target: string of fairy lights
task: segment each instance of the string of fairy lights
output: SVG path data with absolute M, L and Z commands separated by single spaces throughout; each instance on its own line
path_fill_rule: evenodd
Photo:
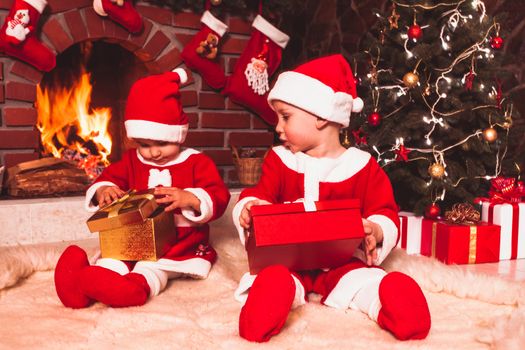
M 375 145 L 371 146 L 377 154 L 377 160 L 383 167 L 395 161 L 411 162 L 424 160 L 429 162 L 428 173 L 431 177 L 426 186 L 431 186 L 434 180 L 442 180 L 448 177 L 446 153 L 456 147 L 460 147 L 471 139 L 481 137 L 490 144 L 498 139 L 498 133 L 494 127 L 501 127 L 508 135 L 512 122 L 512 104 L 508 104 L 503 108 L 505 99 L 501 97 L 501 87 L 499 81 L 496 86 L 488 87 L 481 84 L 479 89 L 487 91 L 489 99 L 496 103 L 476 106 L 468 110 L 491 109 L 501 110 L 503 114 L 502 123 L 493 123 L 491 117 L 486 128 L 476 130 L 461 140 L 449 146 L 441 148 L 433 144 L 432 135 L 438 128 L 448 128 L 446 119 L 467 111 L 463 109 L 445 112 L 440 110 L 440 105 L 447 97 L 445 87 L 453 81 L 452 72 L 457 73 L 457 64 L 470 59 L 469 71 L 463 75 L 461 82 L 468 91 L 472 91 L 472 82 L 477 75 L 476 68 L 476 61 L 494 57 L 494 50 L 502 49 L 503 41 L 499 34 L 500 26 L 495 21 L 482 34 L 478 40 L 451 59 L 452 64 L 441 68 L 435 68 L 428 74 L 429 67 L 419 58 L 413 70 L 405 74 L 402 80 L 398 79 L 396 83 L 388 85 L 379 85 L 378 75 L 393 72 L 389 69 L 378 69 L 381 56 L 380 48 L 376 47 L 366 51 L 370 58 L 370 70 L 367 76 L 372 86 L 371 92 L 373 111 L 368 117 L 368 123 L 372 126 L 378 126 L 381 121 L 398 113 L 415 100 L 410 95 L 416 93 L 415 86 L 421 87 L 420 74 L 423 69 L 426 74 L 425 85 L 421 92 L 421 97 L 429 111 L 428 115 L 422 116 L 422 122 L 429 125 L 429 130 L 423 137 L 428 148 L 405 147 L 403 137 L 396 138 L 396 144 L 381 152 Z M 456 29 L 468 21 L 478 20 L 480 24 L 488 20 L 484 3 L 480 0 L 463 0 L 452 3 L 439 3 L 434 5 L 414 4 L 406 4 L 398 0 L 394 0 L 388 22 L 390 30 L 399 28 L 398 22 L 401 16 L 397 11 L 398 7 L 413 10 L 413 22 L 406 31 L 400 30 L 400 34 L 407 59 L 417 58 L 409 47 L 416 44 L 422 38 L 424 29 L 428 26 L 420 26 L 417 22 L 418 12 L 445 8 L 440 19 L 444 19 L 439 36 L 443 50 L 453 54 L 449 43 Z M 398 96 L 409 95 L 407 102 L 385 116 L 379 114 L 379 100 L 381 91 L 394 91 Z M 431 196 L 432 205 L 427 210 L 427 216 L 439 216 L 439 207 L 436 202 L 445 198 L 446 188 L 433 189 Z M 507 152 L 507 144 L 503 149 L 499 148 L 495 155 L 496 159 L 493 174 L 475 177 L 489 180 L 500 175 L 502 168 L 502 162 Z M 467 177 L 460 177 L 452 186 L 456 187 Z M 384 43 L 384 27 L 380 33 L 379 42 Z M 431 85 L 431 74 L 435 75 L 435 82 Z M 473 10 L 465 11 L 469 4 Z

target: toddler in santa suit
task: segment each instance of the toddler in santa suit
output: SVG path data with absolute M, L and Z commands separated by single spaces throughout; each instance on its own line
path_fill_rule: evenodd
M 94 265 L 90 266 L 85 252 L 77 246 L 68 247 L 58 261 L 55 272 L 55 283 L 57 294 L 64 305 L 73 308 L 85 308 L 96 300 L 112 307 L 142 306 L 150 296 L 158 295 L 166 286 L 168 279 L 180 276 L 188 276 L 202 279 L 206 278 L 217 256 L 216 252 L 209 244 L 209 227 L 207 223 L 221 216 L 226 209 L 230 196 L 229 191 L 223 182 L 214 163 L 209 157 L 194 149 L 181 147 L 188 130 L 188 119 L 181 106 L 179 85 L 188 79 L 184 69 L 177 69 L 172 72 L 147 77 L 136 82 L 132 87 L 128 97 L 125 114 L 125 125 L 127 136 L 137 143 L 137 148 L 128 150 L 119 161 L 108 166 L 86 192 L 86 207 L 93 211 L 119 198 L 129 189 L 142 190 L 154 188 L 158 203 L 166 206 L 165 210 L 173 212 L 178 237 L 177 241 L 162 258 L 155 262 L 147 261 L 130 262 L 107 258 L 98 259 Z
M 244 274 L 234 296 L 243 304 L 239 320 L 239 331 L 241 336 L 251 341 L 264 342 L 280 332 L 292 307 L 304 304 L 308 293 L 319 293 L 323 304 L 335 308 L 360 310 L 400 340 L 421 339 L 427 336 L 431 323 L 427 302 L 418 284 L 407 275 L 397 272 L 386 273 L 379 265 L 396 245 L 398 238 L 399 219 L 391 185 L 386 175 L 370 154 L 353 147 L 345 149 L 339 141 L 340 128 L 349 126 L 350 113 L 362 111 L 363 103 L 357 96 L 353 75 L 347 62 L 340 54 L 309 61 L 292 71 L 281 73 L 267 100 L 278 115 L 276 130 L 283 145 L 270 150 L 264 161 L 260 180 L 256 186 L 243 190 L 233 212 L 233 218 L 243 244 L 251 223 L 250 208 L 254 205 L 300 201 L 334 200 L 356 198 L 360 199 L 365 237 L 362 246 L 346 264 L 335 269 L 310 271 L 289 271 L 286 267 L 278 265 L 266 267 L 256 275 Z

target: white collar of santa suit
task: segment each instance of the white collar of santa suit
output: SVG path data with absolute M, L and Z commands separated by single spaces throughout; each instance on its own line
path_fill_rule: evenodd
M 354 147 L 349 148 L 337 158 L 318 158 L 312 157 L 302 152 L 293 153 L 288 149 L 283 146 L 278 146 L 273 148 L 274 151 L 285 165 L 288 168 L 299 173 L 307 173 L 314 172 L 319 182 L 340 182 L 350 178 L 364 168 L 368 163 L 371 157 L 369 153 L 358 149 Z
M 337 158 L 318 158 L 312 157 L 302 152 L 293 153 L 288 149 L 283 146 L 278 146 L 273 149 L 285 166 L 294 171 L 304 174 L 304 200 L 309 201 L 315 201 L 319 200 L 319 182 L 330 182 L 334 183 L 341 182 L 350 178 L 364 168 L 368 163 L 371 157 L 369 153 L 365 152 L 353 147 L 349 148 Z
M 140 161 L 144 164 L 162 168 L 163 167 L 167 167 L 178 164 L 182 163 L 188 159 L 191 155 L 202 153 L 192 148 L 186 148 L 180 152 L 176 158 L 162 165 L 159 165 L 153 162 L 147 160 L 142 157 L 137 148 L 136 152 L 137 156 Z

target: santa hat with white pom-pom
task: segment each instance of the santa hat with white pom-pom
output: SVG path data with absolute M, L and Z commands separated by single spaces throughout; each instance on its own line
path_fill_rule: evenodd
M 343 55 L 338 54 L 315 59 L 299 66 L 294 70 L 281 73 L 278 78 L 268 97 L 269 104 L 276 99 L 293 105 L 319 117 L 348 127 L 351 113 L 356 113 L 361 111 L 363 107 L 363 100 L 357 96 L 356 86 L 351 68 Z
M 188 120 L 187 116 L 183 110 L 180 95 L 180 85 L 185 83 L 189 79 L 185 70 L 181 68 L 177 68 L 172 71 L 157 75 L 150 76 L 142 79 L 135 82 L 130 91 L 127 101 L 125 115 L 125 127 L 128 138 L 136 138 L 170 142 L 183 143 L 186 137 L 188 129 Z

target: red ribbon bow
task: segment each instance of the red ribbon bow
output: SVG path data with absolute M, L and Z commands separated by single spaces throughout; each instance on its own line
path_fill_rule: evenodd
M 491 181 L 491 188 L 489 192 L 489 198 L 492 203 L 517 203 L 522 201 L 523 197 L 525 197 L 525 187 L 522 181 L 517 181 L 513 178 L 497 177 Z

